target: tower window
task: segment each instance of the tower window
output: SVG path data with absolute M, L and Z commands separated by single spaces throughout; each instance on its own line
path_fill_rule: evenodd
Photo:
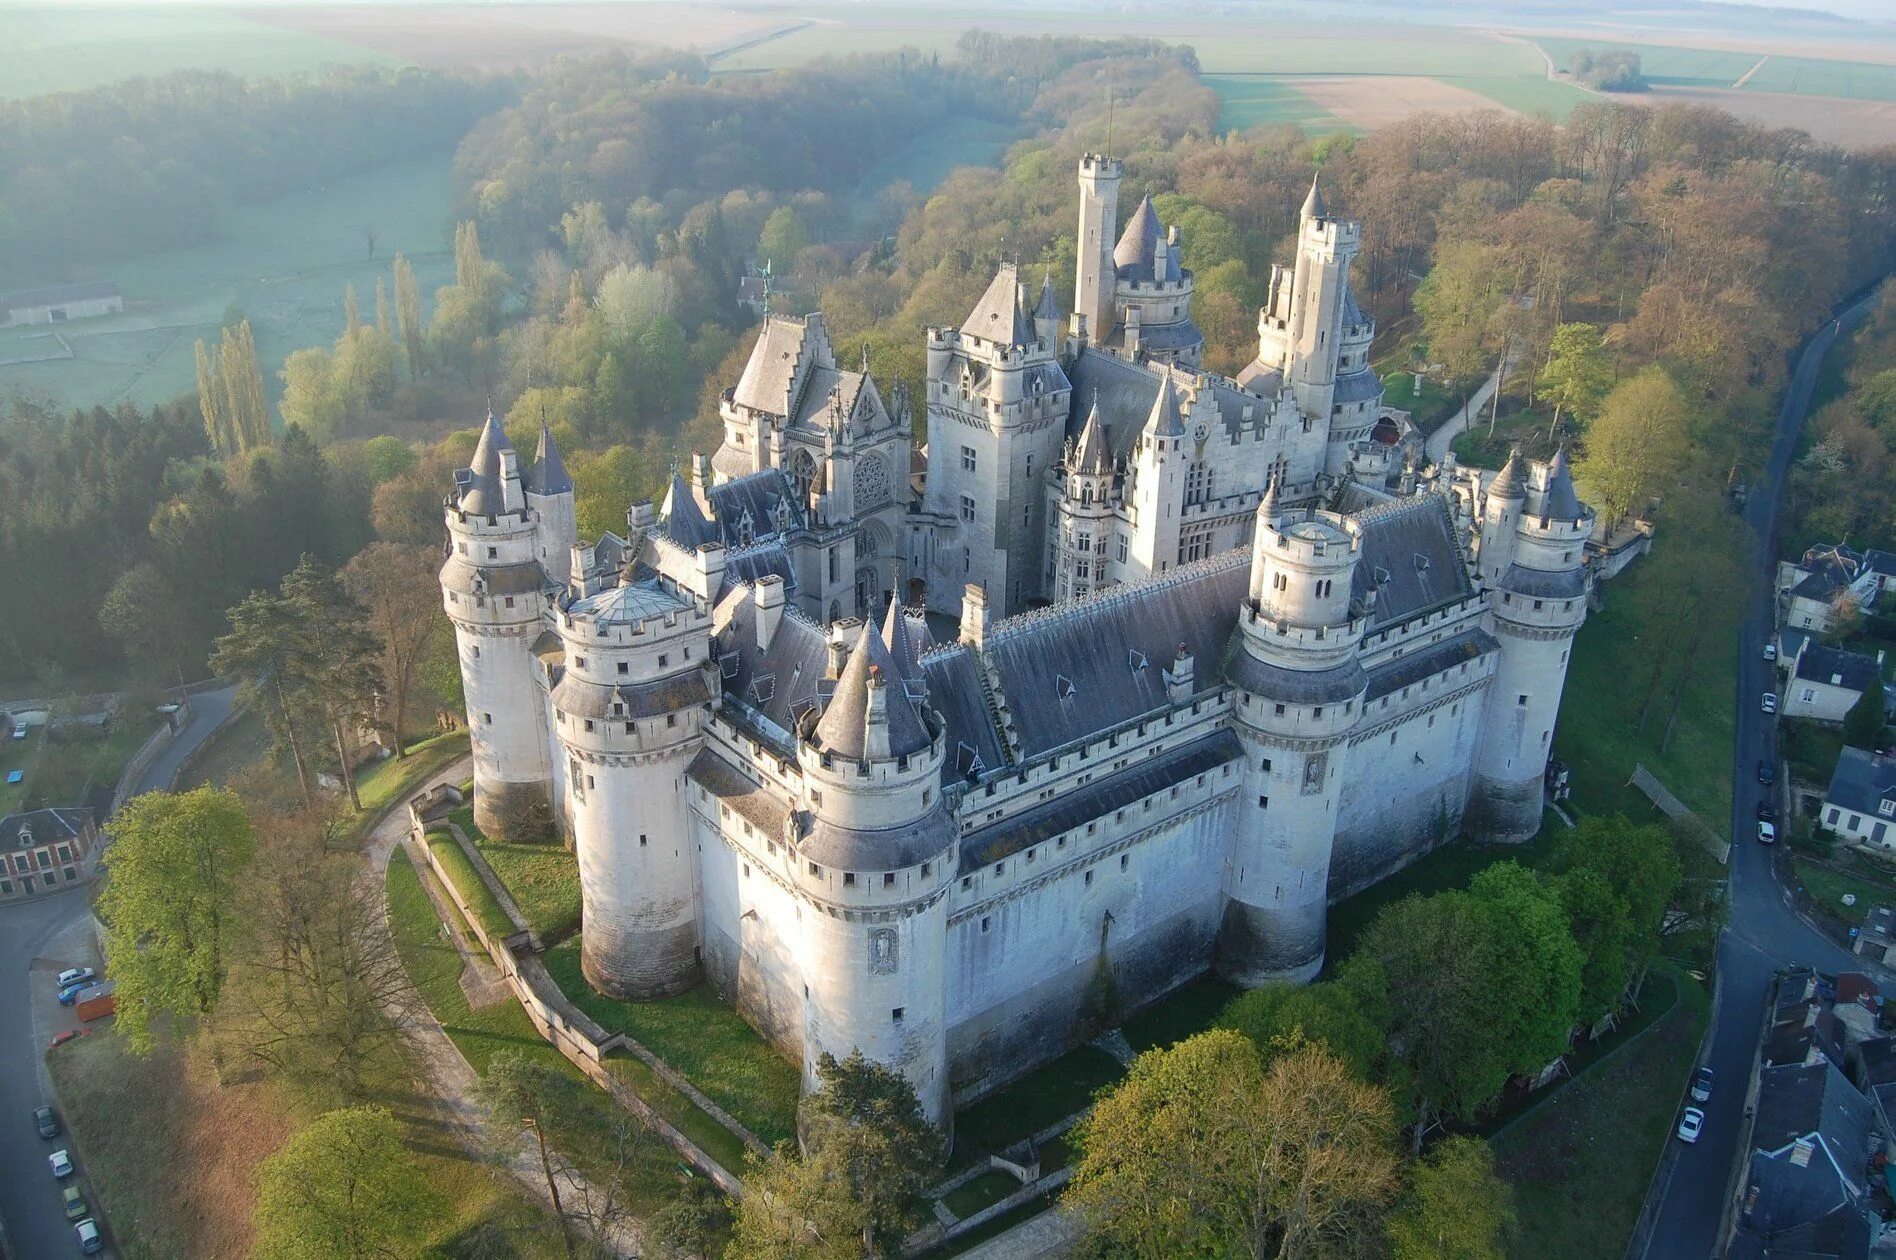
M 1286 706 L 1282 703 L 1278 703 L 1274 705 L 1274 716 L 1284 716 L 1286 711 Z
M 975 501 L 972 497 L 964 495 L 960 497 L 960 515 L 962 520 L 966 522 L 973 522 L 975 518 Z
M 489 546 L 487 549 L 487 554 L 489 559 L 497 558 L 497 546 Z
M 989 931 L 991 924 L 991 916 L 983 916 L 980 921 L 980 931 L 985 934 Z
M 892 1021 L 896 1023 L 900 1023 L 904 1020 L 905 1011 L 905 1007 L 896 1007 L 892 1009 Z
M 1525 706 L 1528 701 L 1528 696 L 1525 694 L 1519 694 L 1517 697 L 1517 706 Z
M 1089 870 L 1084 873 L 1084 886 L 1090 887 L 1093 881 L 1094 872 Z
M 813 876 L 821 876 L 822 872 L 821 868 L 816 862 L 809 862 L 809 873 Z
M 668 654 L 660 654 L 657 663 L 659 668 L 667 668 L 669 661 Z
M 856 882 L 856 877 L 854 872 L 845 872 L 843 881 L 845 886 L 854 886 Z
M 483 712 L 483 720 L 484 724 L 491 725 L 493 721 L 491 712 Z
M 648 844 L 648 836 L 642 833 L 639 837 L 639 843 L 640 847 L 646 847 Z
M 515 597 L 511 596 L 506 596 L 504 599 L 504 607 L 511 608 L 515 606 Z
M 1260 767 L 1261 772 L 1268 774 L 1272 772 L 1272 761 L 1268 756 L 1262 759 Z
M 961 464 L 963 471 L 972 472 L 976 470 L 977 455 L 974 448 L 964 445 L 961 449 Z
M 617 673 L 623 676 L 629 674 L 629 662 L 623 661 L 617 662 Z
M 1129 855 L 1122 854 L 1120 857 L 1120 868 L 1122 872 L 1127 870 L 1129 866 Z
M 895 883 L 895 874 L 892 872 L 886 872 L 883 877 L 883 887 L 892 887 Z
M 1259 809 L 1268 809 L 1268 795 L 1259 795 Z

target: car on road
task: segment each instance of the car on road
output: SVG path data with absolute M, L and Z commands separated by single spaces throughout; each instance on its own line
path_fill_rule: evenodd
M 1683 1112 L 1677 1130 L 1678 1138 L 1688 1143 L 1696 1143 L 1702 1131 L 1706 1113 L 1696 1107 L 1686 1107 Z
M 1760 821 L 1757 825 L 1757 839 L 1760 844 L 1774 844 L 1777 837 L 1773 823 L 1766 821 Z
M 90 1218 L 78 1222 L 74 1228 L 82 1254 L 97 1254 L 103 1250 L 103 1240 L 96 1222 Z
M 92 967 L 78 967 L 64 970 L 57 977 L 57 985 L 61 990 L 81 982 L 88 982 L 96 979 L 97 972 Z
M 1775 822 L 1777 818 L 1777 808 L 1770 798 L 1763 798 L 1758 801 L 1756 808 L 1756 816 L 1759 821 Z
M 1777 713 L 1778 697 L 1774 692 L 1767 692 L 1762 695 L 1761 704 L 1762 712 L 1768 715 Z
M 52 1153 L 48 1158 L 49 1166 L 56 1179 L 63 1179 L 71 1175 L 74 1169 L 68 1150 L 62 1148 Z
M 1757 764 L 1757 776 L 1760 783 L 1767 786 L 1773 784 L 1775 776 L 1775 770 L 1773 765 L 1769 760 L 1761 759 Z
M 1693 1100 L 1699 1102 L 1709 1101 L 1715 1078 L 1714 1070 L 1707 1066 L 1700 1066 L 1695 1073 L 1690 1086 L 1690 1095 Z
M 69 1029 L 57 1033 L 49 1044 L 49 1049 L 54 1049 L 80 1037 L 88 1036 L 92 1033 L 90 1029 Z
M 57 1136 L 59 1132 L 59 1127 L 57 1119 L 51 1107 L 43 1106 L 34 1110 L 33 1116 L 36 1128 L 40 1138 L 52 1138 Z
M 79 1186 L 69 1185 L 62 1191 L 62 1199 L 67 1220 L 77 1220 L 88 1215 L 89 1210 Z
M 1775 661 L 1778 657 L 1778 649 L 1776 643 L 1768 640 L 1763 646 L 1763 659 L 1767 661 Z

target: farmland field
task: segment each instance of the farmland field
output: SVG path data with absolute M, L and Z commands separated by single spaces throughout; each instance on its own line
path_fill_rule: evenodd
M 1896 65 L 1627 42 L 1539 36 L 1533 38 L 1563 69 L 1568 66 L 1573 51 L 1581 47 L 1630 49 L 1640 54 L 1643 74 L 1655 85 L 1685 88 L 1729 89 L 1744 79 L 1742 91 L 1756 93 L 1792 93 L 1855 100 L 1896 102 Z
M 1286 79 L 1270 76 L 1239 74 L 1207 74 L 1202 79 L 1220 96 L 1221 108 L 1219 124 L 1222 130 L 1242 130 L 1259 126 L 1293 125 L 1312 132 L 1325 132 L 1349 129 L 1347 124 L 1311 99 Z
M 1586 91 L 1566 83 L 1548 80 L 1543 77 L 1441 76 L 1440 82 L 1484 96 L 1497 105 L 1523 114 L 1548 115 L 1562 122 L 1576 105 L 1591 97 Z
M 26 97 L 48 92 L 80 90 L 135 76 L 160 74 L 179 69 L 226 70 L 246 78 L 316 70 L 327 64 L 400 65 L 400 58 L 338 40 L 273 26 L 227 10 L 144 5 L 124 8 L 65 5 L 0 6 L 0 99 Z
M 444 159 L 358 175 L 306 193 L 229 210 L 218 242 L 127 259 L 90 278 L 116 281 L 125 297 L 125 314 L 60 325 L 56 339 L 48 325 L 0 331 L 0 389 L 21 388 L 76 406 L 163 402 L 195 388 L 194 340 L 213 337 L 228 312 L 240 311 L 251 319 L 268 388 L 274 397 L 280 388 L 275 373 L 290 350 L 332 341 L 342 328 L 344 286 L 354 283 L 365 315 L 372 312 L 375 279 L 388 276 L 393 254 L 406 252 L 425 296 L 452 278 L 452 202 L 449 163 Z M 8 282 L 25 287 L 62 278 L 24 275 Z M 367 259 L 365 224 L 376 230 L 375 259 Z
M 1157 33 L 1164 39 L 1193 44 L 1204 73 L 1405 75 L 1410 76 L 1516 76 L 1544 79 L 1544 63 L 1532 48 L 1464 32 L 1419 27 L 1401 34 L 1373 35 L 1347 28 L 1287 28 L 1279 32 L 1220 34 L 1177 31 Z

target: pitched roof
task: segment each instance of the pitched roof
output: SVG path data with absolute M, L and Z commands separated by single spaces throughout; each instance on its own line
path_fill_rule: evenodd
M 812 729 L 812 742 L 825 751 L 858 761 L 867 757 L 869 714 L 872 688 L 882 690 L 891 758 L 907 757 L 928 748 L 932 741 L 926 725 L 900 685 L 890 685 L 901 677 L 897 666 L 874 623 L 865 621 L 860 638 L 838 680 L 832 697 Z
M 1013 263 L 1003 263 L 983 295 L 961 326 L 962 333 L 1005 345 L 1033 345 L 1036 340 L 1035 328 L 1027 306 L 1025 293 L 1019 281 L 1017 269 Z
M 899 597 L 900 580 L 891 594 L 881 633 L 895 666 L 893 677 L 909 682 L 921 682 L 924 676 L 919 666 L 917 646 L 911 632 L 909 619 Z
M 46 808 L 9 814 L 0 819 L 0 848 L 18 848 L 23 842 L 23 832 L 31 836 L 25 843 L 38 844 L 61 839 L 73 839 L 82 836 L 92 821 L 92 810 L 80 807 Z
M 1058 321 L 1058 311 L 1052 283 L 1050 266 L 1043 276 L 1043 283 L 1039 300 L 1034 313 L 1035 320 Z
M 1168 370 L 1162 374 L 1160 388 L 1143 430 L 1146 435 L 1153 437 L 1183 437 L 1184 431 L 1172 375 Z
M 1825 795 L 1825 803 L 1872 816 L 1879 814 L 1882 801 L 1896 801 L 1896 758 L 1884 757 L 1874 752 L 1846 746 L 1841 752 Z
M 705 493 L 710 505 L 712 518 L 726 548 L 748 547 L 760 539 L 784 530 L 799 528 L 804 524 L 804 509 L 787 474 L 780 468 L 768 468 L 708 486 Z M 749 521 L 748 535 L 745 529 L 746 517 Z
M 557 443 L 544 420 L 542 426 L 534 462 L 525 479 L 525 489 L 530 493 L 543 496 L 573 493 L 574 486 L 566 469 Z
M 736 405 L 776 415 L 789 415 L 795 408 L 797 396 L 804 392 L 802 378 L 813 364 L 833 363 L 826 331 L 819 315 L 796 317 L 767 314 L 759 336 L 731 397 Z
M 1511 448 L 1509 457 L 1490 483 L 1488 493 L 1504 500 L 1524 500 L 1526 496 L 1525 463 L 1517 443 Z
M 1160 273 L 1157 264 L 1157 245 L 1166 235 L 1166 226 L 1161 223 L 1148 193 L 1129 220 L 1114 250 L 1114 262 L 1117 275 L 1126 279 L 1146 282 L 1179 280 L 1183 274 L 1176 249 L 1168 250 L 1165 269 Z
M 1360 601 L 1374 584 L 1379 592 L 1369 631 L 1406 619 L 1435 606 L 1466 597 L 1473 589 L 1457 537 L 1451 508 L 1445 495 L 1435 493 L 1399 500 L 1355 514 L 1362 531 L 1360 557 L 1352 576 L 1352 598 Z
M 1815 1063 L 1767 1067 L 1761 1070 L 1746 1188 L 1739 1217 L 1742 1228 L 1769 1237 L 1819 1221 L 1859 1199 L 1868 1187 L 1866 1171 L 1874 1116 L 1871 1104 L 1828 1059 Z
M 674 472 L 660 511 L 660 520 L 666 535 L 681 546 L 692 550 L 709 543 L 721 541 L 718 529 L 705 515 L 681 473 Z
M 1093 408 L 1097 408 L 1110 455 L 1117 462 L 1126 463 L 1155 405 L 1167 369 L 1159 365 L 1131 362 L 1088 345 L 1070 365 L 1071 389 L 1066 435 L 1077 441 Z M 1215 435 L 1221 426 L 1227 439 L 1234 440 L 1262 423 L 1275 406 L 1275 392 L 1269 397 L 1251 392 L 1224 378 L 1202 375 L 1194 380 L 1180 380 L 1179 387 L 1192 389 L 1189 413 L 1194 421 L 1205 420 Z
M 513 449 L 494 414 L 489 409 L 468 470 L 468 476 L 462 488 L 459 504 L 463 511 L 476 515 L 493 515 L 505 510 L 500 453 Z
M 1096 398 L 1074 449 L 1072 470 L 1077 473 L 1092 476 L 1108 475 L 1112 470 L 1112 464 L 1099 416 L 1098 402 Z
M 1575 521 L 1582 519 L 1587 515 L 1587 510 L 1582 504 L 1575 489 L 1564 444 L 1544 467 L 1541 481 L 1527 507 L 1528 515 L 1552 520 Z
M 1314 173 L 1310 188 L 1300 211 L 1300 217 L 1306 219 L 1327 217 L 1327 207 L 1320 190 L 1320 171 Z
M 1874 658 L 1808 641 L 1797 659 L 1795 675 L 1799 680 L 1820 682 L 1860 693 L 1880 682 L 1879 664 Z
M 17 310 L 120 296 L 120 291 L 115 282 L 104 281 L 69 284 L 0 294 L 0 310 L 11 309 Z

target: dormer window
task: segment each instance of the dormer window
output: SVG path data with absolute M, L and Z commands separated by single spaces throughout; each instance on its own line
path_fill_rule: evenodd
M 1882 816 L 1887 817 L 1896 816 L 1896 800 L 1889 799 L 1885 799 L 1879 802 L 1879 812 Z

